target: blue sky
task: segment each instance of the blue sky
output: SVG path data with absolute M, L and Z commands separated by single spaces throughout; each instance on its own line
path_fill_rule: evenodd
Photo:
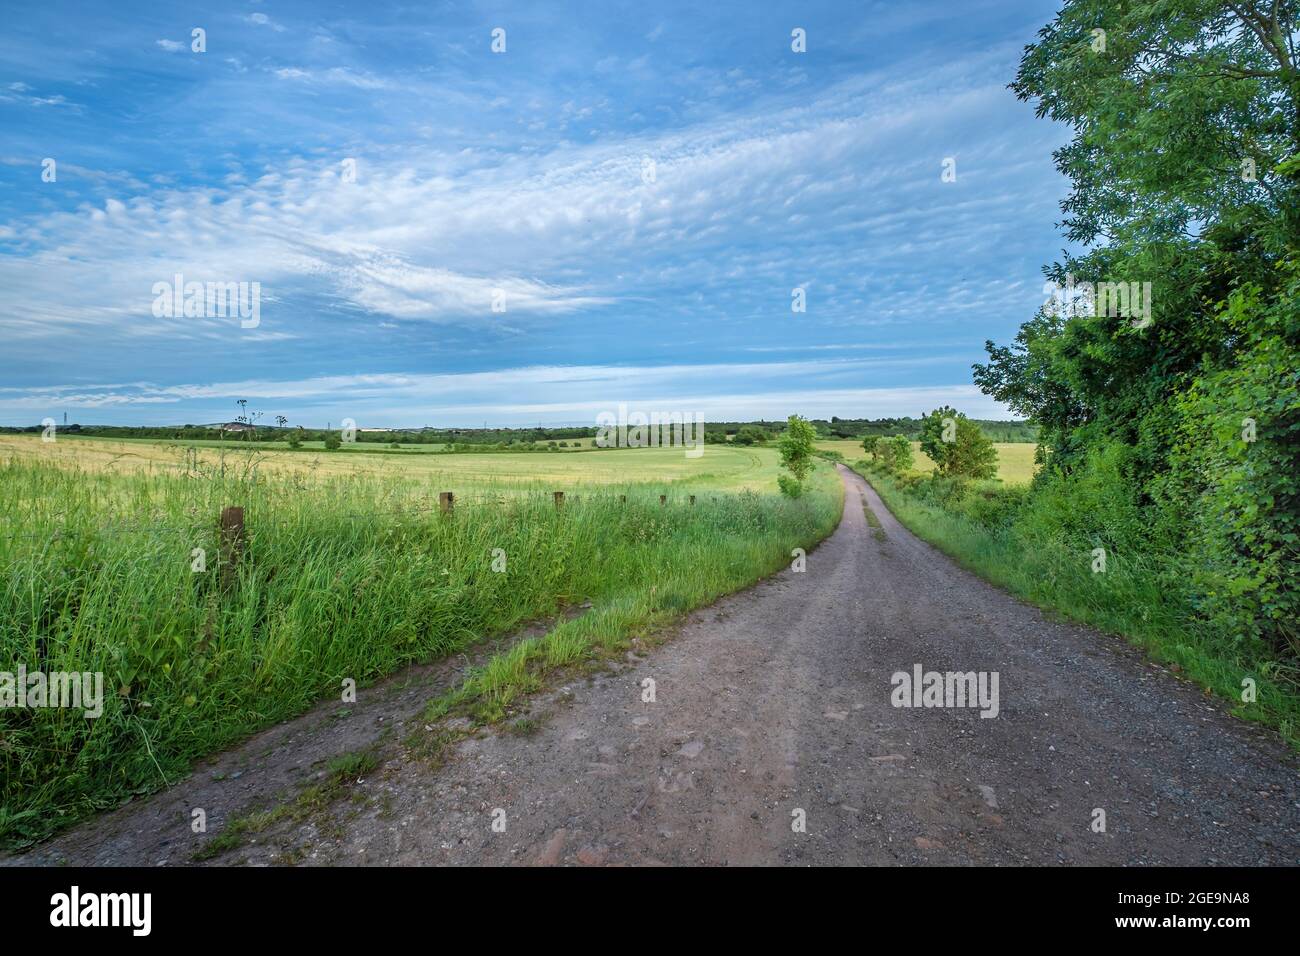
M 1012 417 L 970 384 L 985 338 L 1006 342 L 1044 299 L 1041 266 L 1061 255 L 1058 203 L 1066 189 L 1049 156 L 1069 131 L 1038 119 L 1007 90 L 1023 47 L 1056 10 L 1049 2 L 733 3 L 300 3 L 50 3 L 10 6 L 0 42 L 0 422 L 183 423 L 233 419 L 235 402 L 312 427 L 349 417 L 365 426 L 588 422 L 623 403 L 649 410 L 700 411 L 708 420 L 918 414 L 945 401 L 977 417 Z M 153 286 L 180 273 L 189 281 L 260 283 L 260 324 L 244 329 L 237 317 L 156 317 Z M 806 53 L 791 50 L 793 29 L 806 30 Z M 191 51 L 193 28 L 205 30 L 206 51 Z M 791 311 L 793 289 L 804 289 L 806 312 Z M 505 30 L 505 52 L 491 50 L 495 28 Z M 955 160 L 956 181 L 942 181 L 946 158 Z M 54 182 L 43 181 L 44 159 L 54 159 Z

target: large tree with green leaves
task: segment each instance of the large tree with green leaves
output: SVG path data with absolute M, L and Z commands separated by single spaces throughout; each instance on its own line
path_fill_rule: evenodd
M 1296 43 L 1298 19 L 1296 0 L 1155 0 L 1070 0 L 1025 52 L 1012 88 L 1021 99 L 1035 101 L 1038 115 L 1070 124 L 1074 139 L 1056 153 L 1058 167 L 1074 184 L 1064 208 L 1068 238 L 1089 244 L 1103 237 L 1112 241 L 1170 242 L 1220 231 L 1252 238 L 1276 257 L 1300 234 L 1294 176 L 1278 168 L 1300 152 L 1300 63 Z
M 1013 88 L 1022 99 L 1034 100 L 1039 114 L 1071 125 L 1074 139 L 1056 153 L 1057 165 L 1073 182 L 1063 206 L 1067 235 L 1092 247 L 1044 270 L 1051 283 L 1129 281 L 1153 283 L 1153 323 L 1142 330 L 1120 317 L 1089 315 L 1062 316 L 1046 308 L 1023 326 L 1011 346 L 986 345 L 991 361 L 975 368 L 975 380 L 984 390 L 1040 425 L 1042 438 L 1068 469 L 1087 451 L 1090 433 L 1105 432 L 1140 447 L 1135 468 L 1156 471 L 1172 434 L 1168 426 L 1149 420 L 1153 410 L 1206 360 L 1232 362 L 1236 345 L 1218 320 L 1218 305 L 1243 283 L 1255 283 L 1265 296 L 1283 289 L 1281 263 L 1293 253 L 1300 234 L 1300 180 L 1295 169 L 1300 148 L 1300 66 L 1295 47 L 1297 1 L 1231 3 L 1179 0 L 1138 4 L 1114 0 L 1070 0 L 1026 51 Z

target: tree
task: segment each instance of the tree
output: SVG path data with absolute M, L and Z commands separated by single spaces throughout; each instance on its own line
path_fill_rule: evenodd
M 766 431 L 757 426 L 749 425 L 745 425 L 740 428 L 734 440 L 735 444 L 745 445 L 762 444 L 768 440 L 769 436 Z
M 324 436 L 324 446 L 326 450 L 338 450 L 342 445 L 341 437 L 337 432 L 331 431 L 327 431 Z
M 1073 181 L 1072 193 L 1062 205 L 1069 239 L 1074 241 L 1179 240 L 1197 225 L 1203 235 L 1221 225 L 1267 235 L 1265 245 L 1277 253 L 1300 231 L 1296 202 L 1297 184 L 1277 169 L 1300 150 L 1300 66 L 1295 39 L 1298 12 L 1296 0 L 1167 0 L 1157 3 L 1133 3 L 1122 0 L 1068 0 L 1054 21 L 1040 31 L 1036 43 L 1026 48 L 1012 89 L 1021 100 L 1037 100 L 1036 115 L 1071 124 L 1075 138 L 1055 153 L 1058 169 Z
M 299 449 L 302 445 L 302 433 L 303 429 L 300 425 L 298 428 L 290 432 L 287 439 L 289 448 L 294 449 Z
M 885 449 L 886 465 L 896 474 L 904 474 L 912 468 L 914 460 L 911 444 L 907 437 L 901 434 L 897 434 L 885 442 Z
M 802 492 L 802 484 L 812 468 L 814 447 L 816 432 L 808 421 L 797 415 L 791 415 L 788 419 L 786 429 L 779 438 L 779 447 L 782 466 L 790 472 L 790 476 L 779 476 L 778 483 L 783 493 L 791 497 L 798 497 Z
M 921 450 L 927 454 L 936 465 L 936 472 L 948 477 L 979 479 L 996 477 L 998 456 L 993 444 L 983 433 L 976 423 L 948 405 L 934 410 L 923 419 L 920 442 Z
M 871 461 L 875 462 L 879 460 L 881 456 L 881 439 L 877 436 L 868 436 L 862 440 L 862 446 L 865 452 L 870 455 Z

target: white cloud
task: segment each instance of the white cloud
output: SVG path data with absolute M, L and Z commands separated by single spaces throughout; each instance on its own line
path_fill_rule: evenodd
M 246 19 L 246 21 L 259 26 L 268 26 L 276 32 L 284 32 L 285 27 L 271 19 L 267 14 L 256 12 L 249 15 Z
M 1000 85 L 951 89 L 934 77 L 884 86 L 877 77 L 853 79 L 816 97 L 611 143 L 565 144 L 539 154 L 502 154 L 489 150 L 390 149 L 358 157 L 356 182 L 343 182 L 341 163 L 348 155 L 299 160 L 225 179 L 220 188 L 155 189 L 19 224 L 34 252 L 0 258 L 0 280 L 11 305 L 0 326 L 12 338 L 104 329 L 113 336 L 221 336 L 225 328 L 200 321 L 163 323 L 150 317 L 151 286 L 180 272 L 200 281 L 260 281 L 265 291 L 285 302 L 297 294 L 328 296 L 375 317 L 479 325 L 494 321 L 492 290 L 505 290 L 508 319 L 569 313 L 689 286 L 704 304 L 734 288 L 771 288 L 774 301 L 802 280 L 809 285 L 811 310 L 859 324 L 912 322 L 941 310 L 1005 307 L 1008 288 L 984 280 L 922 289 L 903 281 L 924 259 L 953 261 L 1002 240 L 995 224 L 1025 199 L 1010 188 L 962 192 L 966 182 L 982 176 L 1015 180 L 1014 162 L 986 172 L 973 160 L 963 166 L 961 186 L 938 192 L 938 159 L 916 154 L 917 136 L 984 110 L 1006 96 Z M 320 72 L 285 66 L 275 74 L 289 81 L 364 84 L 371 78 L 339 68 Z M 295 311 L 265 308 L 262 334 L 299 335 L 309 332 Z M 868 291 L 818 279 L 847 273 L 868 284 Z M 642 181 L 643 158 L 655 161 L 654 182 Z
M 385 80 L 366 73 L 361 73 L 342 67 L 335 67 L 325 70 L 316 71 L 295 67 L 284 67 L 273 70 L 274 75 L 283 80 L 291 80 L 314 84 L 342 84 L 365 90 L 380 90 L 390 88 L 391 84 Z

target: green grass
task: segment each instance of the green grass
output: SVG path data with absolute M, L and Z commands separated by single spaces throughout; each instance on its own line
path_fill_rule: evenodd
M 378 753 L 373 749 L 339 755 L 326 763 L 324 780 L 305 787 L 291 799 L 272 808 L 235 817 L 215 836 L 205 841 L 191 857 L 194 862 L 206 861 L 243 846 L 251 836 L 263 832 L 279 822 L 300 822 L 314 816 L 325 813 L 335 800 L 361 777 L 377 768 L 379 764 Z
M 970 571 L 1038 606 L 1131 641 L 1155 659 L 1175 666 L 1182 675 L 1230 702 L 1238 716 L 1276 728 L 1292 746 L 1300 746 L 1300 690 L 1294 672 L 1282 666 L 1263 649 L 1215 632 L 1199 621 L 1178 583 L 1190 574 L 1185 558 L 1176 554 L 1131 554 L 1109 550 L 1104 573 L 1092 572 L 1092 541 L 1074 542 L 1028 534 L 1012 523 L 992 526 L 917 497 L 891 478 L 870 472 L 861 461 L 853 467 L 872 483 L 895 517 L 919 537 L 940 549 Z M 1257 701 L 1242 703 L 1242 678 L 1256 680 Z
M 872 530 L 873 537 L 878 541 L 883 541 L 887 539 L 881 523 L 878 517 L 871 508 L 864 496 L 862 504 L 865 519 L 868 525 Z
M 103 717 L 87 721 L 78 710 L 8 708 L 0 712 L 0 843 L 21 847 L 95 811 L 178 780 L 195 760 L 339 693 L 345 678 L 364 686 L 408 663 L 430 660 L 590 599 L 593 609 L 487 667 L 472 685 L 486 712 L 501 713 L 545 670 L 589 658 L 597 648 L 744 586 L 784 565 L 793 547 L 811 547 L 834 528 L 842 501 L 831 467 L 819 463 L 810 494 L 795 502 L 775 495 L 775 455 L 710 447 L 698 461 L 649 450 L 566 456 L 573 461 L 622 460 L 622 483 L 575 482 L 509 481 L 499 476 L 392 473 L 379 468 L 341 474 L 258 471 L 230 458 L 224 478 L 210 467 L 190 470 L 167 458 L 143 468 L 60 458 L 92 444 L 57 442 L 47 462 L 25 452 L 0 459 L 0 511 L 7 519 L 0 541 L 0 670 L 104 672 L 106 702 Z M 246 541 L 239 563 L 223 563 L 216 516 L 229 503 L 245 507 Z M 449 488 L 458 494 L 452 515 L 439 514 L 436 493 Z M 564 509 L 555 509 L 548 491 L 557 484 L 569 494 Z M 207 572 L 190 570 L 195 547 L 207 553 Z M 492 571 L 494 548 L 506 554 L 505 573 Z M 731 491 L 740 476 L 765 493 Z M 548 461 L 547 455 L 487 456 Z

